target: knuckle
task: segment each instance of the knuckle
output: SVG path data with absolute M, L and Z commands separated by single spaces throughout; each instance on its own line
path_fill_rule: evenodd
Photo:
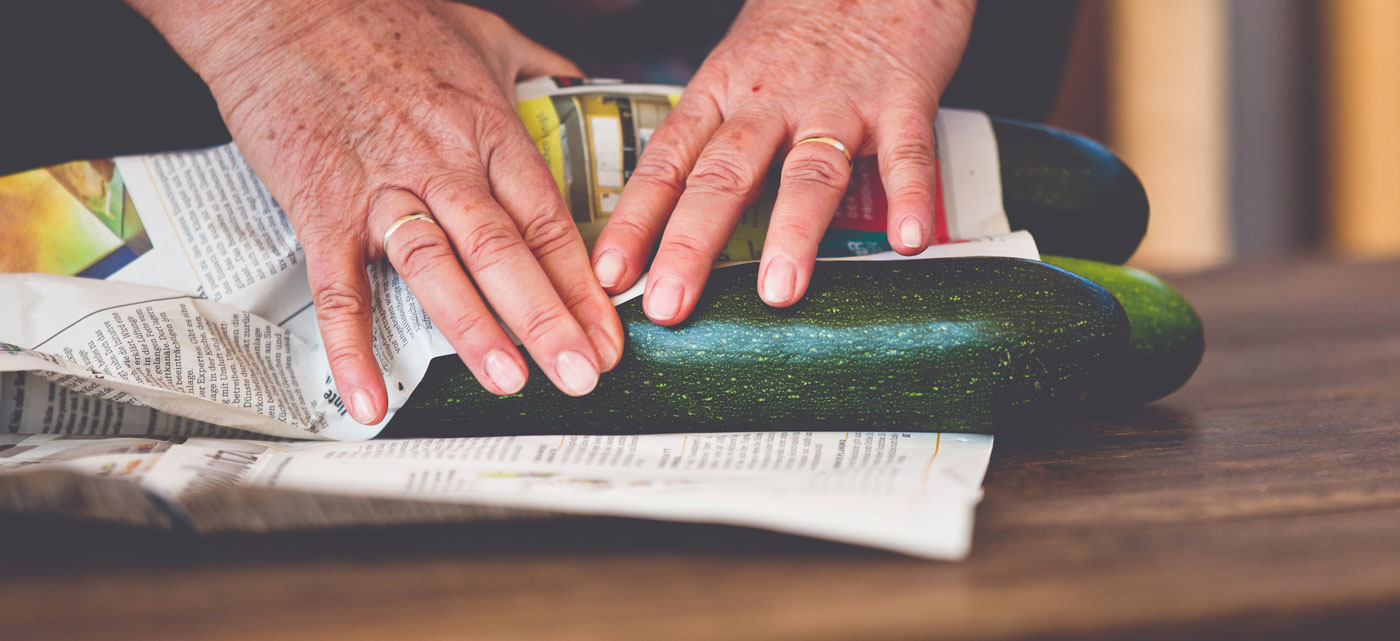
M 508 153 L 512 150 L 507 143 L 511 135 L 521 131 L 521 123 L 515 111 L 507 105 L 498 105 L 493 101 L 492 103 L 479 105 L 477 111 L 475 139 L 487 146 L 486 154 L 489 162 L 496 159 L 498 153 Z
M 589 303 L 594 300 L 596 290 L 591 286 L 591 283 L 584 281 L 567 286 L 561 294 L 561 298 L 566 308 L 570 310 L 577 310 L 582 308 Z
M 419 234 L 404 240 L 396 250 L 398 259 L 394 262 L 399 272 L 409 279 L 415 279 L 429 274 L 446 260 L 450 260 L 455 264 L 455 257 L 450 248 L 438 238 L 431 234 Z
M 732 151 L 715 151 L 701 159 L 687 181 L 687 189 L 724 194 L 746 196 L 756 189 L 763 178 L 739 153 Z
M 654 237 L 655 232 L 653 227 L 645 223 L 638 217 L 634 215 L 615 215 L 608 220 L 605 232 L 610 235 L 619 233 L 623 237 L 646 242 L 649 247 Z
M 293 212 L 311 214 L 340 209 L 348 198 L 360 194 L 363 183 L 367 178 L 362 166 L 357 165 L 355 157 L 361 151 L 346 141 L 333 137 L 324 137 L 296 144 L 292 149 L 279 152 L 278 163 L 286 168 L 286 172 L 276 178 L 287 198 L 285 204 Z
M 487 314 L 470 312 L 464 312 L 449 318 L 445 324 L 440 324 L 440 328 L 446 337 L 463 340 L 477 336 L 490 327 L 488 323 L 494 324 L 494 319 Z
M 708 263 L 713 261 L 713 257 L 707 249 L 707 243 L 701 238 L 685 233 L 672 233 L 666 235 L 663 239 L 658 250 L 658 257 L 666 256 L 684 263 Z
M 931 142 L 923 140 L 903 140 L 893 143 L 880 152 L 890 166 L 906 170 L 919 171 L 931 175 L 935 165 L 935 152 Z
M 348 226 L 350 231 L 362 233 L 365 226 L 363 216 L 358 213 L 363 211 L 360 206 L 355 206 L 356 215 L 337 214 L 325 204 L 345 201 L 360 202 L 353 197 L 347 199 L 346 194 L 353 193 L 324 186 L 314 187 L 303 184 L 298 186 L 289 206 L 289 218 L 294 234 L 304 244 L 315 246 L 326 243 L 336 243 L 345 238 Z M 320 178 L 313 178 L 310 182 L 316 182 Z
M 794 241 L 801 242 L 812 242 L 819 238 L 819 231 L 798 223 L 787 221 L 776 221 L 771 223 L 767 232 L 769 238 L 780 239 L 790 244 Z
M 526 243 L 538 258 L 543 258 L 571 246 L 577 238 L 577 229 L 573 223 L 555 214 L 551 209 L 550 213 L 543 214 L 535 217 L 525 225 L 523 236 Z
M 472 271 L 489 269 L 507 260 L 520 238 L 516 231 L 499 224 L 491 223 L 477 226 L 463 236 L 458 246 L 463 260 Z
M 344 221 L 337 220 L 329 216 L 318 215 L 302 210 L 301 214 L 290 218 L 295 236 L 303 246 L 317 247 L 334 239 L 344 231 Z
M 508 22 L 501 16 L 495 12 L 485 9 L 478 9 L 472 19 L 479 24 L 489 28 L 501 28 L 510 26 Z
M 317 289 L 313 296 L 313 302 L 319 322 L 325 327 L 332 328 L 358 323 L 369 316 L 370 306 L 366 296 L 345 284 L 338 282 L 331 282 Z
M 357 325 L 367 324 L 368 304 L 362 296 L 337 286 L 319 289 L 313 297 L 318 322 L 326 339 L 324 345 L 327 359 L 333 370 L 343 370 L 354 367 L 365 360 L 368 346 L 359 344 L 353 338 L 358 331 Z
M 348 342 L 337 342 L 335 343 L 327 343 L 325 347 L 327 362 L 331 365 L 332 371 L 342 371 L 353 367 L 362 361 L 365 357 L 365 351 L 358 346 Z
M 463 174 L 440 173 L 432 176 L 424 181 L 418 193 L 425 202 L 433 204 L 434 212 L 440 209 L 456 212 L 469 212 L 476 208 L 483 199 L 483 195 L 473 182 L 469 182 Z
M 889 197 L 892 202 L 909 202 L 928 203 L 934 200 L 935 194 L 931 179 L 920 177 L 915 180 L 903 180 L 892 186 L 889 193 Z
M 903 141 L 894 144 L 881 152 L 891 175 L 887 183 L 890 199 L 897 201 L 931 202 L 935 199 L 934 184 L 937 165 L 932 145 L 919 141 Z
M 571 317 L 563 306 L 555 304 L 533 305 L 519 321 L 516 333 L 526 344 L 536 345 L 553 335 L 559 334 Z
M 674 149 L 659 146 L 648 149 L 633 171 L 630 180 L 653 185 L 672 192 L 678 193 L 686 187 L 686 177 L 685 164 Z
M 785 163 L 782 171 L 781 180 L 784 184 L 827 188 L 838 191 L 844 191 L 849 175 L 850 169 L 843 156 L 838 164 L 834 158 L 823 157 L 837 154 L 814 154 Z

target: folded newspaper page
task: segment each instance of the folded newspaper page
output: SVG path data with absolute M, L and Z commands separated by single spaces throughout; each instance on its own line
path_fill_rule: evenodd
M 379 522 L 389 513 L 410 521 L 543 513 L 589 513 L 756 525 L 940 557 L 963 554 L 990 451 L 991 437 L 931 434 L 795 433 L 566 438 L 552 450 L 528 438 L 276 444 L 268 439 L 352 441 L 373 438 L 418 385 L 430 360 L 453 352 L 388 263 L 367 266 L 374 293 L 374 349 L 389 386 L 390 413 L 383 424 L 365 427 L 350 419 L 333 385 L 315 322 L 302 253 L 287 218 L 232 144 L 206 149 L 76 162 L 0 178 L 0 215 L 6 218 L 0 294 L 13 311 L 0 316 L 0 433 L 0 467 L 25 474 L 0 474 L 0 509 L 81 512 L 64 499 L 91 491 L 110 497 L 128 490 L 143 507 L 93 516 L 160 524 L 183 524 L 200 529 L 253 529 Z M 597 238 L 652 131 L 679 98 L 680 87 L 541 79 L 518 86 L 519 110 L 587 242 Z M 1001 201 L 995 140 L 986 116 L 973 112 L 943 109 L 936 124 L 939 164 L 933 247 L 916 258 L 986 255 L 1038 258 L 1029 234 L 1009 232 Z M 885 245 L 885 199 L 874 163 L 862 159 L 820 252 L 825 260 L 903 259 Z M 760 254 L 777 181 L 769 180 L 768 192 L 749 209 L 722 259 L 754 261 Z M 35 478 L 61 478 L 78 493 L 36 491 Z M 845 511 L 847 503 L 880 527 L 858 527 Z M 644 279 L 614 302 L 641 295 Z M 297 496 L 299 509 L 275 511 Z M 463 416 L 463 435 L 471 434 L 471 416 Z
M 262 530 L 364 523 L 363 507 L 345 499 L 378 500 L 371 522 L 453 520 L 572 514 L 606 515 L 750 526 L 859 544 L 928 558 L 961 559 L 969 550 L 972 521 L 992 443 L 991 436 L 962 434 L 771 432 L 613 436 L 536 436 L 285 443 L 227 439 L 94 438 L 59 435 L 0 436 L 0 509 L 64 509 L 62 502 L 104 506 L 102 501 L 87 501 L 78 475 L 65 493 L 53 491 L 55 471 L 107 477 L 107 483 L 138 487 L 144 492 L 126 498 L 135 508 L 98 516 L 129 521 L 144 513 L 143 525 L 192 528 L 197 531 Z M 6 488 L 6 482 L 47 472 L 45 493 L 58 505 L 36 506 L 33 494 Z M 429 506 L 471 508 L 465 512 L 432 512 Z M 28 496 L 29 505 L 14 506 L 15 496 Z M 107 508 L 117 501 L 104 494 Z

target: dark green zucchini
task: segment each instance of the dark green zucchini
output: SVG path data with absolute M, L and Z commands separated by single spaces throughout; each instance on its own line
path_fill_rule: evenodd
M 1100 396 L 1099 403 L 1123 406 L 1140 405 L 1165 397 L 1185 384 L 1198 367 L 1204 351 L 1203 327 L 1200 318 L 1187 300 L 1177 291 L 1159 279 L 1140 270 L 1088 260 L 1051 256 L 1044 256 L 1043 261 L 1089 279 L 1111 292 L 1125 308 L 1131 328 L 1131 348 L 1120 365 L 1121 372 Z
M 673 329 L 646 320 L 638 298 L 618 306 L 629 341 L 621 362 L 588 397 L 572 398 L 557 391 L 537 368 L 521 394 L 498 398 L 485 391 L 454 356 L 434 360 L 425 379 L 383 434 L 391 437 L 542 433 L 625 433 L 734 430 L 956 430 L 992 432 L 1004 424 L 1075 407 L 1105 383 L 1129 342 L 1128 319 L 1113 295 L 1083 278 L 1039 262 L 1007 258 L 962 258 L 887 262 L 819 262 L 804 301 L 787 309 L 768 308 L 753 291 L 756 263 L 716 270 L 689 322 Z
M 991 122 L 997 142 L 1001 174 L 1003 203 L 1011 229 L 1031 231 L 1041 252 L 1121 264 L 1131 256 L 1140 243 L 1148 224 L 1149 206 L 1145 190 L 1135 174 L 1113 152 L 1087 137 L 1035 124 L 992 117 Z

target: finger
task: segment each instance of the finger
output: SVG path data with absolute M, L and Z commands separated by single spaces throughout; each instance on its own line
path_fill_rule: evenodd
M 810 280 L 820 241 L 846 191 L 852 169 L 848 156 L 834 145 L 820 140 L 811 140 L 792 147 L 783 163 L 778 191 L 765 240 L 758 278 L 759 296 L 769 305 L 780 307 L 791 305 L 802 297 Z M 818 119 L 819 124 L 799 127 L 795 141 L 816 137 L 828 137 L 841 142 L 851 151 L 861 148 L 861 127 L 854 113 Z
M 434 324 L 450 342 L 463 362 L 484 387 L 495 394 L 512 394 L 520 391 L 526 383 L 528 371 L 523 358 L 476 291 L 442 230 L 430 221 L 410 220 L 397 227 L 382 245 L 387 256 Z M 394 189 L 382 192 L 373 204 L 370 218 L 374 223 L 374 242 L 380 242 L 391 227 L 407 215 L 429 212 L 427 206 L 407 191 Z
M 723 122 L 719 107 L 703 91 L 686 93 L 651 136 L 624 188 L 616 208 L 594 244 L 593 263 L 598 280 L 609 293 L 618 294 L 632 285 L 641 274 L 686 184 L 687 178 L 706 143 Z
M 491 161 L 488 172 L 492 191 L 497 201 L 515 220 L 520 233 L 569 311 L 586 333 L 598 357 L 598 364 L 603 371 L 611 370 L 618 362 L 624 343 L 624 331 L 615 307 L 598 282 L 589 262 L 587 250 L 577 227 L 565 205 L 547 166 L 523 129 L 516 135 L 503 136 Z
M 577 65 L 567 58 L 548 48 L 521 35 L 523 42 L 519 64 L 518 77 L 527 78 L 543 76 L 585 77 L 584 73 Z
M 935 115 L 935 110 L 901 109 L 884 112 L 877 127 L 877 150 L 880 175 L 888 197 L 888 236 L 892 247 L 899 253 L 906 255 L 918 254 L 928 246 L 934 223 L 934 200 L 936 192 L 936 154 L 932 123 Z
M 365 255 L 356 243 L 335 242 L 333 233 L 323 233 L 304 225 L 299 234 L 306 254 L 308 278 L 318 325 L 337 391 L 355 420 L 368 426 L 381 421 L 387 410 L 387 396 L 382 373 L 372 351 L 370 286 L 365 269 Z
M 421 195 L 434 213 L 467 271 L 493 309 L 521 341 L 533 359 L 559 389 L 573 396 L 587 395 L 597 384 L 599 368 L 596 354 L 583 330 L 561 300 L 540 265 L 524 242 L 514 222 L 493 199 L 483 172 L 440 175 L 429 183 Z
M 779 120 L 768 116 L 751 114 L 737 116 L 725 122 L 703 150 L 686 182 L 686 186 L 667 225 L 649 273 L 642 309 L 653 321 L 663 325 L 673 325 L 685 319 L 693 308 L 717 257 L 732 235 L 743 210 L 757 195 L 775 151 L 787 134 L 787 129 Z

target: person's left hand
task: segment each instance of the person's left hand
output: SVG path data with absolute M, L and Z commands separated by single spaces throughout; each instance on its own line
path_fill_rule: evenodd
M 604 289 L 616 294 L 636 282 L 659 235 L 661 239 L 644 292 L 644 312 L 663 326 L 682 322 L 693 309 L 714 262 L 732 234 L 744 208 L 758 196 L 770 164 L 780 152 L 787 151 L 759 270 L 759 294 L 771 306 L 787 306 L 797 301 L 807 289 L 820 240 L 846 190 L 851 168 L 847 156 L 835 145 L 819 142 L 793 145 L 809 137 L 828 137 L 844 144 L 853 156 L 878 154 L 880 174 L 889 199 L 888 232 L 892 246 L 903 255 L 926 249 L 932 225 L 935 184 L 935 151 L 932 129 L 940 94 L 957 66 L 970 29 L 975 0 L 880 0 L 751 0 L 739 15 L 729 33 L 699 69 L 673 111 L 651 137 L 593 251 L 594 268 Z

